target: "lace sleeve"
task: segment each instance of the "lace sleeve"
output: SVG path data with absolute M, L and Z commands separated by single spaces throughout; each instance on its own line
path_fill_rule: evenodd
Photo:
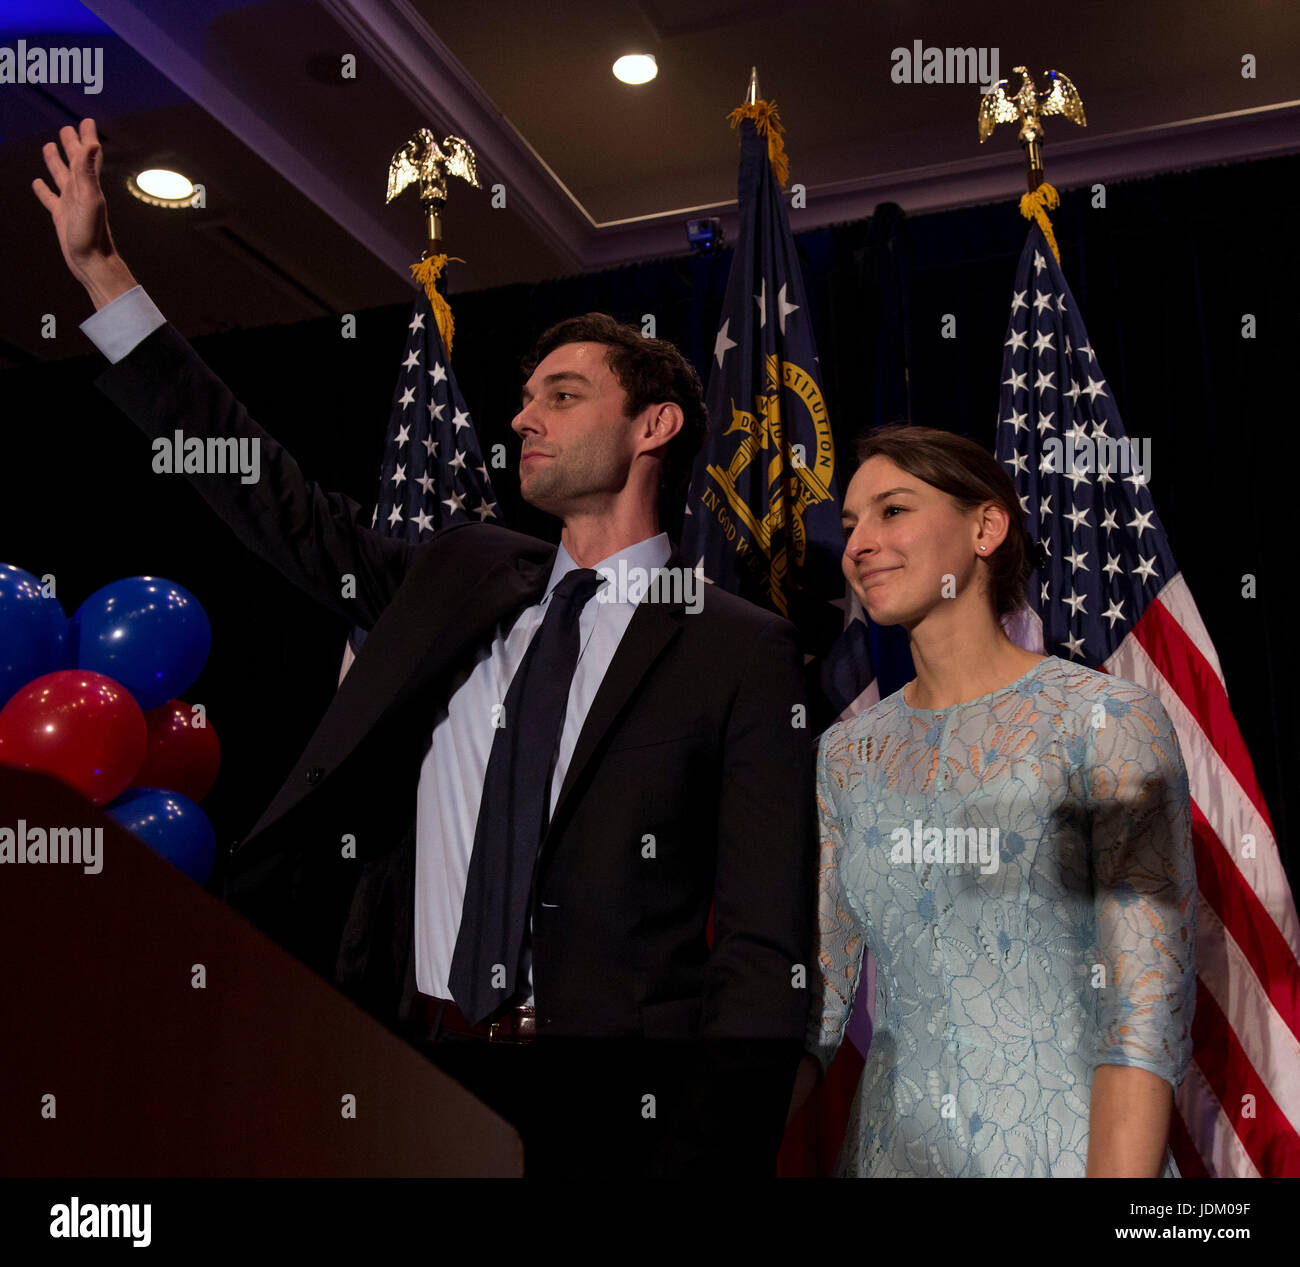
M 805 1049 L 819 1060 L 824 1075 L 839 1048 L 857 991 L 865 947 L 864 927 L 844 884 L 845 844 L 834 795 L 840 784 L 831 767 L 841 770 L 850 757 L 851 745 L 827 736 L 819 744 L 816 784 L 819 847 L 818 886 L 817 974 L 814 983 Z
M 1191 1058 L 1191 1025 L 1195 1001 L 1196 877 L 1191 835 L 1188 777 L 1173 724 L 1156 696 L 1140 687 L 1120 682 L 1096 709 L 1085 778 L 1091 825 L 1091 855 L 1098 940 L 1104 975 L 1099 985 L 1097 1064 L 1133 1065 L 1163 1076 L 1177 1090 Z

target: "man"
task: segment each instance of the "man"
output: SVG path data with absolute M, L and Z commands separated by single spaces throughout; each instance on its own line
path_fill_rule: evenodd
M 673 347 L 594 314 L 544 334 L 512 428 L 522 437 L 522 495 L 562 519 L 561 548 L 484 523 L 450 527 L 419 546 L 365 529 L 358 505 L 309 483 L 291 457 L 252 419 L 145 297 L 113 247 L 98 175 L 102 156 L 92 119 L 43 150 L 57 194 L 38 179 L 32 187 L 51 214 L 65 258 L 98 310 L 83 327 L 114 363 L 98 384 L 147 434 L 245 437 L 261 444 L 261 481 L 195 474 L 193 484 L 245 543 L 333 612 L 371 633 L 285 786 L 233 856 L 227 900 L 520 1126 L 529 1173 L 772 1173 L 803 1037 L 814 881 L 810 746 L 794 630 L 784 620 L 707 586 L 697 612 L 662 584 L 640 602 L 597 592 L 611 575 L 665 567 L 673 561 L 654 508 L 666 462 L 690 458 L 705 425 L 698 376 Z

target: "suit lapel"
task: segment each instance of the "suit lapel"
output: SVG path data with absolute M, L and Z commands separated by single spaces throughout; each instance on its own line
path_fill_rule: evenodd
M 327 772 L 338 768 L 362 741 L 430 682 L 447 673 L 458 660 L 490 637 L 502 619 L 541 599 L 551 572 L 555 550 L 542 557 L 515 556 L 498 561 L 457 597 L 435 572 L 426 583 L 396 598 L 369 636 L 365 649 L 343 682 L 286 783 L 245 840 L 250 842 L 299 804 L 313 787 L 307 775 L 316 766 Z M 685 604 L 655 601 L 652 595 L 638 605 L 585 719 L 542 847 L 543 853 L 587 765 L 595 757 L 608 730 L 624 710 L 655 661 L 680 633 Z M 667 566 L 684 566 L 675 554 Z
M 585 768 L 597 753 L 608 730 L 629 703 L 644 677 L 665 649 L 681 632 L 684 604 L 658 602 L 651 596 L 639 603 L 597 692 L 579 735 L 542 848 L 544 853 L 555 825 L 560 822 L 566 806 Z M 675 556 L 669 562 L 669 567 L 680 563 Z
M 400 705 L 432 679 L 441 674 L 465 653 L 489 639 L 502 619 L 536 602 L 542 597 L 552 568 L 555 550 L 542 562 L 521 558 L 502 560 L 487 571 L 458 599 L 442 600 L 438 619 L 427 628 L 427 638 L 421 638 L 417 645 L 426 648 L 425 653 L 405 675 L 391 706 Z
M 339 767 L 361 742 L 430 682 L 447 673 L 462 656 L 491 637 L 501 620 L 541 598 L 553 564 L 554 548 L 547 559 L 520 557 L 500 559 L 467 588 L 456 594 L 435 572 L 428 581 L 396 599 L 368 636 L 366 647 L 344 680 L 285 785 L 249 834 L 250 840 L 295 807 L 313 788 L 307 774 L 316 767 L 328 772 Z

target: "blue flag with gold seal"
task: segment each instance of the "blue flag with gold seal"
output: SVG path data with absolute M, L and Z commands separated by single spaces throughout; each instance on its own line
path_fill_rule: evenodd
M 741 223 L 708 379 L 709 432 L 694 468 L 682 531 L 681 553 L 712 582 L 792 619 L 798 626 L 824 625 L 827 603 L 843 595 L 841 501 L 830 422 L 822 393 L 810 312 L 784 202 L 785 159 L 775 105 L 759 100 L 731 114 L 741 133 L 739 192 Z

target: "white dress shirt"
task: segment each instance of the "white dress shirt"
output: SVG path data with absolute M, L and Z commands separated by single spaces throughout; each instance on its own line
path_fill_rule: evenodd
M 559 548 L 543 600 L 522 610 L 512 625 L 499 625 L 490 645 L 482 648 L 468 677 L 455 681 L 446 712 L 433 719 L 432 743 L 422 765 L 418 788 L 416 839 L 415 910 L 416 983 L 421 992 L 445 999 L 451 997 L 448 982 L 461 914 L 480 803 L 494 736 L 493 711 L 503 704 L 513 677 L 543 619 L 555 585 L 576 564 L 563 546 Z M 579 652 L 551 782 L 548 815 L 553 812 L 584 721 L 636 608 L 631 601 L 601 601 L 598 595 L 587 601 L 579 620 Z M 619 569 L 619 559 L 648 572 L 667 563 L 672 547 L 662 532 L 598 562 L 594 567 Z

